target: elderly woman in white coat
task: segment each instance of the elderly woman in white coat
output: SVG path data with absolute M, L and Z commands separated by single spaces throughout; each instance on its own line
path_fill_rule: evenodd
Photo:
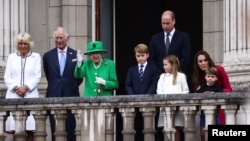
M 39 93 L 37 87 L 41 77 L 41 58 L 39 54 L 31 51 L 31 47 L 32 49 L 34 47 L 34 43 L 31 38 L 30 34 L 26 33 L 21 33 L 19 34 L 18 34 L 15 40 L 14 45 L 17 51 L 17 52 L 10 54 L 9 54 L 5 72 L 4 76 L 4 80 L 7 87 L 6 99 L 21 98 L 37 98 L 39 97 Z M 27 141 L 29 141 L 33 140 L 35 127 L 35 121 L 33 115 L 32 116 L 31 112 L 26 121 L 26 123 Z M 9 114 L 11 115 L 7 118 L 6 123 L 6 132 L 9 133 L 14 134 L 15 128 L 15 122 L 13 118 L 12 113 Z

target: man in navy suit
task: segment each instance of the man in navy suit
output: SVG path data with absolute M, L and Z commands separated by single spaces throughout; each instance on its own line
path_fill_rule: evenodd
M 152 36 L 149 46 L 149 54 L 150 52 L 149 61 L 150 61 L 155 63 L 162 74 L 164 72 L 163 65 L 163 58 L 168 55 L 173 55 L 177 56 L 180 62 L 181 71 L 187 75 L 187 70 L 190 59 L 191 51 L 191 46 L 189 36 L 187 33 L 179 31 L 180 30 L 175 29 L 175 25 L 176 21 L 175 20 L 175 16 L 173 12 L 169 10 L 162 12 L 161 21 L 161 23 L 163 31 Z M 157 129 L 157 136 L 156 134 L 157 139 L 155 140 L 163 140 L 163 138 L 162 129 Z M 182 134 L 181 137 L 183 141 L 183 134 Z M 158 114 L 156 117 L 156 122 L 157 120 Z
M 163 31 L 152 36 L 149 46 L 149 54 L 150 52 L 149 61 L 150 61 L 154 62 L 162 72 L 164 72 L 163 67 L 163 58 L 168 55 L 173 55 L 177 56 L 180 61 L 180 63 L 181 71 L 187 74 L 187 68 L 189 63 L 191 52 L 191 46 L 189 36 L 187 33 L 179 31 L 180 30 L 175 29 L 175 16 L 173 12 L 168 10 L 163 12 L 161 19 L 161 23 Z M 168 43 L 165 42 L 167 42 L 167 38 L 169 38 Z
M 56 47 L 45 53 L 43 57 L 43 65 L 46 78 L 48 82 L 46 97 L 76 97 L 80 96 L 79 91 L 79 86 L 82 82 L 84 80 L 74 78 L 74 69 L 76 65 L 76 62 L 71 60 L 77 59 L 76 58 L 77 51 L 67 46 L 67 41 L 68 43 L 69 36 L 66 30 L 62 27 L 58 27 L 53 33 L 53 37 L 55 41 Z M 67 141 L 75 141 L 75 119 L 73 114 L 69 111 L 68 110 L 68 115 L 66 121 Z M 55 121 L 53 115 L 50 115 L 50 120 L 52 136 L 52 141 L 55 141 L 54 133 L 55 129 Z M 60 64 L 62 60 L 66 60 L 63 63 L 64 68 L 60 69 Z M 63 55 L 64 59 L 61 58 Z
M 128 71 L 126 79 L 125 86 L 127 94 L 131 95 L 148 94 L 156 94 L 157 83 L 159 78 L 159 75 L 157 67 L 153 63 L 149 63 L 147 60 L 149 56 L 149 54 L 148 47 L 144 44 L 139 44 L 135 47 L 134 51 L 136 60 L 138 64 L 129 68 Z M 144 123 L 142 122 L 144 121 L 142 116 L 140 112 L 137 112 L 135 119 L 135 128 L 136 132 L 134 141 L 142 141 L 144 140 L 144 136 L 142 131 Z

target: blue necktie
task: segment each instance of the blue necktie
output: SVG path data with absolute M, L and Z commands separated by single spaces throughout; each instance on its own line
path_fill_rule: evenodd
M 65 66 L 66 59 L 65 58 L 64 51 L 60 51 L 61 56 L 60 57 L 60 72 L 61 76 L 62 76 Z
M 166 54 L 168 54 L 169 44 L 170 46 L 170 41 L 169 37 L 170 33 L 168 32 L 166 36 L 165 44 L 166 48 Z
M 143 67 L 145 66 L 141 65 L 140 64 L 139 74 L 140 80 L 142 80 L 143 72 Z

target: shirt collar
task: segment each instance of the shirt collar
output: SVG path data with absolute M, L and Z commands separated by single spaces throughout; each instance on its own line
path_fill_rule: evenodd
M 147 63 L 147 61 L 143 64 L 138 63 L 138 67 L 140 67 L 142 64 L 144 68 L 146 67 Z
M 64 53 L 66 53 L 68 48 L 67 46 L 63 49 Z M 60 53 L 60 51 L 63 51 L 58 48 L 57 49 L 58 53 Z
M 174 27 L 172 31 L 171 31 L 169 36 L 172 36 L 174 34 L 175 30 L 175 29 Z M 165 37 L 167 34 L 167 32 L 165 32 Z

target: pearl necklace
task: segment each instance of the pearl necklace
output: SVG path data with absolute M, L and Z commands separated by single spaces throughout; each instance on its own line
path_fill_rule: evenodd
M 98 65 L 96 65 L 93 61 L 94 68 L 96 69 L 100 68 L 101 62 L 102 64 L 102 58 Z

